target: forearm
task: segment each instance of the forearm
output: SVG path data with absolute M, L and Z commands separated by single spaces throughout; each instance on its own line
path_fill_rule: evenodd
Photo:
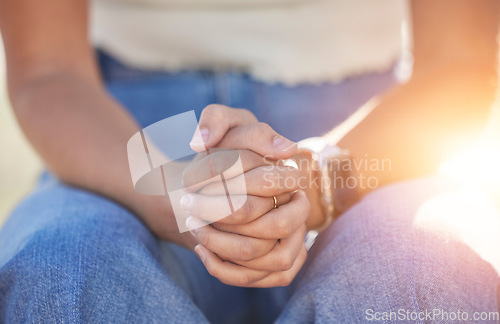
M 60 73 L 42 77 L 11 90 L 11 100 L 18 120 L 28 139 L 41 156 L 49 169 L 63 181 L 75 186 L 96 192 L 120 203 L 136 214 L 159 236 L 177 241 L 178 232 L 167 197 L 144 196 L 135 192 L 130 177 L 126 148 L 127 141 L 138 129 L 132 118 L 115 102 L 108 96 L 99 84 L 71 74 Z M 165 215 L 159 221 L 156 217 L 160 213 Z
M 358 124 L 338 141 L 338 146 L 349 149 L 358 163 L 354 165 L 358 174 L 362 174 L 365 180 L 369 177 L 376 177 L 378 186 L 392 182 L 426 175 L 436 171 L 439 165 L 468 141 L 472 140 L 482 129 L 489 115 L 490 108 L 495 96 L 496 72 L 492 69 L 485 69 L 478 67 L 450 66 L 417 74 L 406 84 L 399 86 L 383 96 L 373 110 Z M 337 129 L 326 136 L 329 140 L 336 141 Z M 365 181 L 364 190 L 370 190 Z

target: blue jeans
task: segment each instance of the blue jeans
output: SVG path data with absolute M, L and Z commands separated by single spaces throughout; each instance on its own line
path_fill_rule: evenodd
M 292 285 L 284 288 L 254 289 L 227 286 L 209 275 L 200 261 L 193 253 L 173 244 L 160 241 L 132 214 L 121 206 L 96 194 L 65 185 L 45 172 L 36 187 L 14 210 L 0 231 L 0 322 L 105 322 L 234 323 L 278 322 L 283 323 L 324 322 L 361 322 L 374 318 L 374 312 L 423 311 L 439 308 L 449 311 L 476 312 L 497 311 L 497 272 L 469 247 L 458 240 L 433 234 L 414 226 L 413 220 L 421 204 L 434 195 L 449 189 L 451 185 L 439 178 L 417 180 L 385 187 L 368 195 L 324 232 L 310 251 L 307 262 Z M 181 112 L 194 109 L 198 116 L 204 106 L 214 102 L 249 109 L 261 120 L 268 123 L 280 133 L 294 140 L 321 135 L 343 120 L 369 98 L 395 83 L 391 72 L 365 75 L 347 80 L 339 84 L 305 85 L 291 88 L 258 82 L 243 74 L 197 71 L 172 74 L 131 69 L 100 53 L 102 73 L 110 93 L 127 108 L 143 126 Z

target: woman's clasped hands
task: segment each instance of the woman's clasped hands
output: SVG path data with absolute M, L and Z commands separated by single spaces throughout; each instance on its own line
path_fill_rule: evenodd
M 297 151 L 297 145 L 276 133 L 268 124 L 258 122 L 254 115 L 246 110 L 211 104 L 203 110 L 199 125 L 199 131 L 193 138 L 190 146 L 201 154 L 184 170 L 183 179 L 185 185 L 191 192 L 181 198 L 180 205 L 187 215 L 186 224 L 198 243 L 194 249 L 210 274 L 229 285 L 249 287 L 263 287 L 286 286 L 292 282 L 306 260 L 307 252 L 305 245 L 306 221 L 310 212 L 310 205 L 305 193 L 298 188 L 297 178 L 301 176 L 301 169 L 283 164 L 283 160 L 292 158 Z M 221 173 L 224 181 L 214 181 L 220 178 Z M 237 161 L 239 168 L 234 168 Z

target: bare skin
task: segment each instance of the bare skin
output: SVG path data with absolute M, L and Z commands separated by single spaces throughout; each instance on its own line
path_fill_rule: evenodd
M 427 175 L 435 171 L 439 165 L 480 132 L 487 121 L 496 92 L 497 76 L 497 44 L 496 39 L 499 27 L 500 6 L 498 1 L 490 0 L 477 2 L 464 0 L 454 1 L 415 0 L 411 2 L 414 45 L 414 67 L 413 76 L 409 82 L 393 89 L 381 97 L 379 103 L 366 118 L 339 141 L 338 145 L 349 149 L 355 157 L 362 158 L 366 155 L 371 158 L 391 160 L 391 169 L 384 172 L 363 171 L 366 176 L 377 176 L 381 186 L 395 181 Z M 327 137 L 335 136 L 335 129 Z
M 277 251 L 278 245 L 265 253 L 247 254 L 263 244 L 257 240 L 246 249 L 234 250 L 239 244 L 227 244 L 215 255 L 216 246 L 208 246 L 205 231 L 225 229 L 213 227 L 205 228 L 194 234 L 179 234 L 169 202 L 163 197 L 144 196 L 136 193 L 131 184 L 126 152 L 126 141 L 139 129 L 130 115 L 107 94 L 101 82 L 87 34 L 88 4 L 83 0 L 68 1 L 62 0 L 40 1 L 16 0 L 0 0 L 0 26 L 6 50 L 9 95 L 17 118 L 26 136 L 43 159 L 48 168 L 62 180 L 72 185 L 96 192 L 116 201 L 132 211 L 160 238 L 191 248 L 197 245 L 196 249 L 208 270 L 223 282 L 243 286 L 266 287 L 289 284 L 307 257 L 302 245 L 293 243 L 304 233 L 305 216 L 298 224 L 290 225 L 285 237 L 290 244 Z M 431 173 L 450 152 L 450 139 L 477 134 L 487 119 L 495 91 L 498 17 L 500 4 L 495 0 L 412 0 L 415 62 L 414 75 L 410 81 L 386 94 L 368 116 L 339 141 L 339 145 L 349 149 L 356 157 L 390 158 L 393 170 L 375 174 L 382 184 Z M 264 136 L 256 136 L 249 142 L 256 120 L 240 110 L 238 114 L 220 115 L 200 122 L 210 128 L 209 147 L 224 146 L 247 150 L 281 159 L 293 156 L 296 149 L 283 150 L 272 144 L 278 135 L 270 129 L 265 129 Z M 309 203 L 300 192 L 284 204 L 297 204 L 300 215 L 319 215 L 316 202 Z M 252 236 L 252 229 L 241 225 L 230 230 L 243 233 L 239 239 L 244 240 Z M 283 254 L 291 258 L 280 265 Z M 260 203 L 269 204 L 270 199 L 262 199 Z M 267 237 L 261 240 L 279 239 Z

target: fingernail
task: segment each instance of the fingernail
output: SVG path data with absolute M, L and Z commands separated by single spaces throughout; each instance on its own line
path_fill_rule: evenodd
M 189 145 L 194 146 L 198 148 L 204 148 L 205 144 L 208 142 L 209 134 L 209 130 L 206 128 L 200 128 L 197 134 L 196 132 L 195 135 L 191 141 Z
M 192 206 L 192 204 L 194 200 L 192 196 L 190 195 L 186 195 L 182 197 L 180 201 L 181 208 L 185 211 L 190 211 Z
M 200 245 L 196 245 L 194 249 L 196 253 L 202 261 L 204 263 L 205 263 L 206 257 L 206 253 Z
M 192 232 L 195 234 L 199 228 L 205 225 L 207 225 L 208 224 L 198 219 L 191 216 L 187 218 L 185 223 L 187 228 Z
M 200 130 L 200 134 L 202 138 L 204 143 L 207 143 L 208 142 L 209 134 L 209 130 L 206 128 L 201 128 Z
M 297 144 L 289 140 L 284 137 L 277 135 L 279 136 L 275 136 L 273 140 L 273 144 L 275 148 L 281 151 L 286 151 L 296 145 Z

